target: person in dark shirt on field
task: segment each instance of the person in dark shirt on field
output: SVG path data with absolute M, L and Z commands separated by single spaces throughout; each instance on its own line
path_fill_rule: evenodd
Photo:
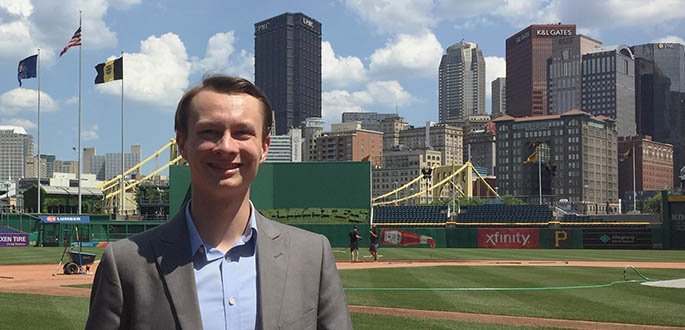
M 370 238 L 370 243 L 369 250 L 372 256 L 373 256 L 373 260 L 374 262 L 378 261 L 378 256 L 377 251 L 379 244 L 379 240 L 378 231 L 376 225 L 372 225 L 370 232 L 369 230 Z
M 355 224 L 353 231 L 349 233 L 350 243 L 351 261 L 353 262 L 357 262 L 359 261 L 358 254 L 358 250 L 359 246 L 358 241 L 362 239 L 362 238 L 358 233 L 358 228 Z

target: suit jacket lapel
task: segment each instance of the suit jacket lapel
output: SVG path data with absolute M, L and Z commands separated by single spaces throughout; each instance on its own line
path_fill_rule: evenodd
M 258 231 L 257 240 L 257 257 L 259 300 L 259 316 L 261 321 L 262 329 L 276 329 L 278 326 L 285 288 L 285 277 L 287 269 L 287 255 L 285 254 L 287 241 L 287 237 L 283 234 L 265 218 L 257 212 L 256 217 Z
M 158 268 L 166 284 L 171 305 L 172 305 L 182 329 L 202 329 L 202 322 L 194 275 L 194 270 L 190 248 L 189 237 L 187 231 L 184 207 L 169 223 L 165 224 L 158 240 L 152 243 L 157 260 Z

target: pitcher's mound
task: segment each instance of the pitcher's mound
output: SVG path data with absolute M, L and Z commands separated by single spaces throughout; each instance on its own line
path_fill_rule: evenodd
M 653 281 L 646 282 L 640 283 L 643 285 L 659 287 L 678 288 L 685 288 L 685 279 L 675 279 L 675 280 Z

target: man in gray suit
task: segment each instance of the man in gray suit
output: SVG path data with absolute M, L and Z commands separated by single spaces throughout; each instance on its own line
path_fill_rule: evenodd
M 144 233 L 113 243 L 106 248 L 94 278 L 87 329 L 352 329 L 349 311 L 329 243 L 325 237 L 268 220 L 257 212 L 249 199 L 250 186 L 269 149 L 272 120 L 271 108 L 264 94 L 251 83 L 243 79 L 223 76 L 205 78 L 202 84 L 186 92 L 178 104 L 175 121 L 178 148 L 190 167 L 192 200 L 169 222 Z

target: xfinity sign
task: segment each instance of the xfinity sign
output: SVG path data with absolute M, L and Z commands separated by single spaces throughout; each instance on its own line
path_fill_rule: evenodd
M 482 228 L 478 230 L 478 248 L 539 248 L 539 233 L 537 229 L 521 228 Z
M 570 29 L 546 29 L 544 30 L 536 30 L 536 36 L 570 36 L 574 35 L 572 30 Z

